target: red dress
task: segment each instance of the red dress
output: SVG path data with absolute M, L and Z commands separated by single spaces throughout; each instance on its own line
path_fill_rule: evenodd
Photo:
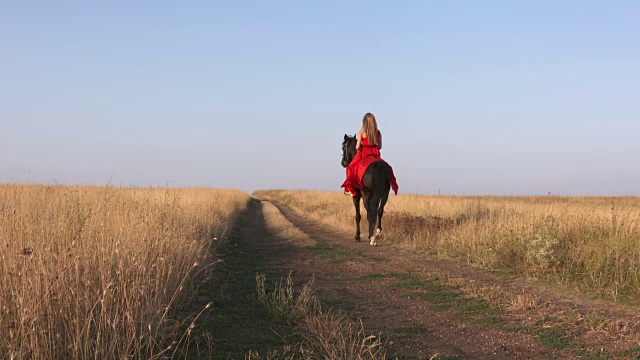
M 378 145 L 370 145 L 367 138 L 362 137 L 361 146 L 352 160 L 346 169 L 346 181 L 341 185 L 345 190 L 345 192 L 350 192 L 355 195 L 357 195 L 357 189 L 363 189 L 362 178 L 367 167 L 373 162 L 382 161 Z M 391 185 L 395 194 L 397 194 L 398 188 L 392 167 L 389 165 L 391 176 Z

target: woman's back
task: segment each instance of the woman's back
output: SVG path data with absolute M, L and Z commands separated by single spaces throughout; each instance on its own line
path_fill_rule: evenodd
M 358 152 L 360 156 L 357 156 L 358 160 L 370 155 L 374 155 L 378 157 L 380 157 L 379 143 L 370 143 L 368 138 L 363 134 L 360 148 Z
M 375 142 L 370 142 L 365 131 L 361 131 L 360 135 L 361 139 L 361 146 L 365 147 L 368 146 L 377 146 L 380 150 L 382 146 L 382 137 L 381 133 L 378 129 L 377 132 L 377 138 Z

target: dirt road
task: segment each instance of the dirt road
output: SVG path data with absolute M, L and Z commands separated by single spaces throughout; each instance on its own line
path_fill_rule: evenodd
M 263 212 L 264 200 L 253 199 L 250 203 L 244 231 L 237 245 L 243 254 L 259 254 L 261 260 L 248 269 L 249 274 L 266 270 L 276 273 L 291 273 L 296 284 L 302 284 L 314 278 L 314 288 L 324 307 L 333 307 L 348 313 L 354 321 L 361 320 L 367 332 L 383 336 L 390 358 L 485 359 L 516 359 L 639 358 L 640 350 L 636 332 L 640 320 L 633 310 L 602 302 L 583 300 L 576 296 L 521 280 L 502 277 L 442 260 L 434 259 L 404 251 L 382 242 L 376 247 L 369 246 L 367 242 L 354 242 L 351 234 L 339 232 L 319 225 L 279 205 L 274 204 L 289 221 L 309 236 L 311 241 L 300 242 L 270 234 L 266 226 Z M 601 316 L 600 324 L 588 317 Z

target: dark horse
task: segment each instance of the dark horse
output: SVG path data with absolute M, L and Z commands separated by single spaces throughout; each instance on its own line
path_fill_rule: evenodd
M 364 188 L 359 189 L 359 195 L 352 197 L 356 212 L 356 241 L 360 241 L 360 222 L 361 218 L 360 209 L 360 199 L 363 198 L 364 206 L 366 210 L 369 227 L 369 235 L 370 245 L 376 246 L 376 239 L 382 237 L 382 219 L 384 211 L 384 207 L 388 199 L 391 183 L 391 172 L 386 162 L 382 161 L 375 161 L 368 167 L 363 176 L 362 181 Z M 346 168 L 350 163 L 357 153 L 356 146 L 357 140 L 355 136 L 349 136 L 345 134 L 342 146 L 343 153 L 341 165 Z

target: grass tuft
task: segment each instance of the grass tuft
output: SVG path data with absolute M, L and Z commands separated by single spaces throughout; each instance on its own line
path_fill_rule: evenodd
M 276 282 L 273 286 L 269 286 L 264 275 L 258 274 L 256 278 L 258 298 L 262 301 L 274 319 L 295 325 L 298 333 L 302 339 L 300 343 L 289 348 L 289 352 L 284 357 L 318 359 L 386 359 L 386 352 L 379 336 L 366 335 L 361 322 L 353 323 L 343 312 L 332 310 L 326 311 L 322 309 L 320 303 L 314 295 L 312 290 L 313 280 L 305 284 L 300 292 L 295 292 L 293 282 L 290 275 L 286 278 Z M 290 349 L 295 349 L 292 354 Z

